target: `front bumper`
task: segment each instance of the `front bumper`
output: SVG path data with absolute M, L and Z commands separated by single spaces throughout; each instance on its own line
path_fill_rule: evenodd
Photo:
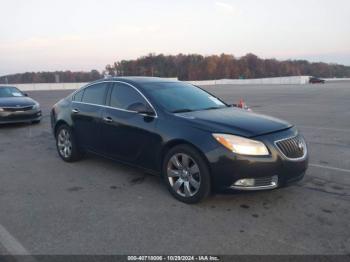
M 244 156 L 235 154 L 221 146 L 206 154 L 207 158 L 209 162 L 212 175 L 212 182 L 214 189 L 222 190 L 226 189 L 251 190 L 258 190 L 271 189 L 282 186 L 298 181 L 302 179 L 308 166 L 308 152 L 304 157 L 297 160 L 291 160 L 285 157 L 278 149 L 274 142 L 289 137 L 293 137 L 299 134 L 295 127 L 287 130 L 257 137 L 253 138 L 255 139 L 264 142 L 270 152 L 270 156 Z M 241 182 L 238 180 L 246 180 Z
M 42 116 L 42 113 L 40 109 L 37 109 L 33 110 L 24 111 L 10 112 L 0 112 L 0 124 L 19 123 L 23 123 L 37 121 L 41 120 Z

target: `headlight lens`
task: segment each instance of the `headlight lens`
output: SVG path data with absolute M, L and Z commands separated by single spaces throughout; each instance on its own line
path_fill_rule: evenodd
M 35 110 L 40 108 L 40 104 L 38 103 L 37 103 L 33 106 L 33 110 L 34 108 Z
M 233 152 L 238 154 L 245 155 L 264 156 L 269 155 L 269 152 L 267 148 L 262 142 L 245 138 L 233 135 L 223 134 L 213 134 L 214 138 L 221 144 Z
M 4 110 L 4 109 L 0 107 L 0 112 L 3 112 Z

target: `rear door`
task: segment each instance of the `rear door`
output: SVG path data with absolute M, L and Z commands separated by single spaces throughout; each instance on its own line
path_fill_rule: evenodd
M 108 107 L 106 107 L 103 113 L 102 134 L 103 143 L 107 153 L 110 157 L 139 165 L 140 166 L 150 169 L 154 169 L 154 143 L 157 136 L 155 133 L 155 127 L 157 119 L 155 116 L 146 116 L 138 113 L 132 110 L 131 109 L 133 104 L 141 103 L 151 108 L 150 104 L 146 100 L 136 88 L 124 83 L 116 82 L 111 89 L 108 96 Z
M 77 137 L 79 145 L 84 148 L 97 152 L 99 152 L 102 150 L 101 141 L 101 122 L 103 109 L 106 104 L 106 98 L 109 82 L 104 82 L 102 83 L 94 84 L 82 90 L 76 94 L 73 100 L 72 105 L 72 117 L 74 128 L 75 133 Z

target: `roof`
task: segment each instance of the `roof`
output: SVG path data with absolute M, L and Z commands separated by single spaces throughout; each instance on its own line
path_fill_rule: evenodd
M 174 79 L 175 78 L 167 78 L 153 77 L 135 76 L 130 76 L 126 77 L 114 77 L 102 79 L 95 81 L 95 83 L 96 83 L 108 80 L 111 81 L 115 80 L 116 81 L 123 81 L 132 84 L 139 84 L 150 83 L 169 82 L 175 82 L 179 81 Z

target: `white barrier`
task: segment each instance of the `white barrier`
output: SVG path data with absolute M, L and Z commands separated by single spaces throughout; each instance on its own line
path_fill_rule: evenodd
M 344 81 L 349 82 L 350 80 L 350 78 L 322 78 L 327 82 L 331 82 L 329 83 L 333 82 L 337 82 Z
M 73 89 L 77 89 L 83 86 L 88 83 L 39 83 L 37 84 L 9 84 L 9 86 L 14 86 L 18 88 L 23 91 L 27 91 L 44 90 L 63 90 L 68 89 L 66 90 Z
M 309 76 L 292 76 L 288 77 L 275 77 L 271 78 L 251 79 L 226 79 L 214 80 L 192 81 L 186 81 L 192 84 L 201 86 L 210 85 L 271 85 L 276 84 L 280 85 L 287 84 L 305 84 L 309 83 Z M 24 91 L 35 90 L 54 90 L 77 89 L 83 86 L 88 83 L 42 83 L 38 84 L 14 84 L 11 86 L 15 86 Z M 334 78 L 330 79 L 326 79 L 327 82 L 338 81 L 350 81 L 350 78 Z M 176 78 L 172 78 L 171 80 L 176 80 Z
M 222 85 L 229 84 L 233 85 L 238 84 L 238 85 L 253 84 L 262 84 L 260 85 L 269 84 L 305 84 L 309 83 L 309 76 L 293 76 L 289 77 L 275 77 L 271 78 L 249 79 L 223 79 L 219 80 L 201 81 L 188 81 L 191 83 L 197 85 Z

